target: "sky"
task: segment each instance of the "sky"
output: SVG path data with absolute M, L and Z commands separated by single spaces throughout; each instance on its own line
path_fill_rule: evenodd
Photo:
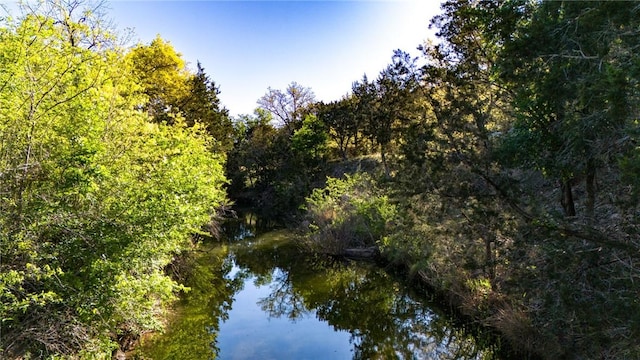
M 130 28 L 134 31 L 133 42 L 150 43 L 158 34 L 165 40 L 170 42 L 189 64 L 189 68 L 194 71 L 199 60 L 206 72 L 221 90 L 220 100 L 233 116 L 252 113 L 257 106 L 257 100 L 266 93 L 269 87 L 283 90 L 293 81 L 313 90 L 317 99 L 325 102 L 337 100 L 349 92 L 353 82 L 361 79 L 364 73 L 372 80 L 390 63 L 393 50 L 400 49 L 419 56 L 417 47 L 434 33 L 428 29 L 429 20 L 440 12 L 440 0 L 357 1 L 110 1 L 108 14 L 119 30 Z

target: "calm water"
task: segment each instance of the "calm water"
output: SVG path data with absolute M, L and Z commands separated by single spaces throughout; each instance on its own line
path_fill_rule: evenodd
M 228 239 L 225 243 L 206 246 L 193 268 L 188 285 L 192 289 L 183 298 L 169 324 L 168 331 L 145 340 L 141 349 L 141 357 L 155 359 L 454 359 L 492 359 L 494 346 L 479 342 L 462 328 L 453 326 L 451 320 L 435 311 L 426 299 L 415 294 L 401 281 L 373 264 L 351 263 L 302 253 L 295 244 L 294 235 L 285 231 L 271 231 L 255 236 L 247 225 L 228 224 Z

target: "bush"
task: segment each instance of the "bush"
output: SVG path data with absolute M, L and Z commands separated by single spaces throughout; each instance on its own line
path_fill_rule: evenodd
M 306 244 L 313 250 L 335 254 L 341 254 L 345 248 L 358 247 L 376 246 L 389 233 L 389 229 L 396 216 L 396 207 L 382 194 L 375 181 L 371 176 L 365 173 L 357 173 L 351 176 L 345 175 L 345 179 L 327 178 L 327 187 L 320 189 L 315 189 L 310 196 L 306 198 L 307 221 L 305 222 L 307 229 Z

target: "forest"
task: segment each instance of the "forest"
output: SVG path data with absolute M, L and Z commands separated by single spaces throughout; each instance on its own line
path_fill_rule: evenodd
M 329 102 L 316 101 L 312 89 L 292 81 L 285 90 L 268 88 L 254 113 L 232 117 L 218 98 L 220 91 L 200 63 L 191 71 L 173 45 L 159 36 L 150 43 L 132 45 L 106 22 L 107 15 L 89 3 L 50 1 L 34 6 L 22 5 L 22 16 L 2 19 L 0 30 L 0 352 L 3 358 L 109 358 L 123 343 L 164 327 L 164 315 L 186 287 L 181 283 L 181 265 L 202 239 L 216 237 L 230 206 L 250 207 L 262 218 L 297 230 L 300 245 L 310 252 L 339 256 L 355 249 L 370 251 L 427 287 L 463 318 L 497 333 L 522 357 L 549 359 L 640 359 L 640 101 L 640 1 L 449 0 L 442 3 L 441 13 L 430 21 L 438 40 L 419 45 L 420 57 L 397 49 L 375 79 L 363 75 L 342 98 Z

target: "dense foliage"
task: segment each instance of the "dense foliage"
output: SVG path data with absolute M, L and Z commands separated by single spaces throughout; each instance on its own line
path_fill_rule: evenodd
M 233 148 L 229 151 L 226 173 L 231 182 L 228 189 L 230 197 L 238 204 L 252 206 L 260 217 L 283 224 L 289 222 L 298 215 L 299 209 L 312 189 L 323 184 L 322 173 L 327 159 L 328 143 L 327 126 L 311 112 L 307 106 L 306 110 L 298 109 L 295 114 L 306 113 L 279 127 L 273 125 L 274 113 L 258 107 L 254 115 L 243 115 L 235 121 L 235 138 Z
M 179 53 L 172 47 L 170 43 L 157 36 L 149 45 L 139 44 L 130 51 L 126 56 L 131 65 L 131 73 L 137 83 L 141 85 L 138 91 L 146 99 L 140 108 L 146 110 L 154 122 L 161 123 L 173 124 L 176 117 L 183 117 L 187 126 L 201 125 L 216 140 L 209 145 L 217 152 L 227 152 L 231 146 L 233 130 L 233 126 L 228 114 L 228 110 L 222 106 L 218 97 L 220 90 L 204 71 L 199 61 L 197 65 L 197 72 L 194 74 L 186 68 L 186 64 Z
M 396 208 L 382 192 L 374 180 L 366 173 L 357 173 L 352 176 L 346 175 L 345 179 L 328 178 L 326 187 L 314 189 L 311 195 L 306 198 L 307 214 L 306 225 L 309 231 L 305 241 L 307 246 L 315 251 L 336 254 L 342 254 L 347 247 L 362 247 L 373 246 L 382 241 L 388 235 L 388 231 L 397 214 Z
M 549 358 L 634 358 L 640 356 L 640 349 L 633 339 L 640 338 L 639 257 L 638 158 L 639 72 L 640 6 L 637 2 L 554 2 L 453 0 L 442 3 L 443 13 L 431 21 L 441 41 L 422 45 L 423 56 L 416 60 L 397 50 L 390 65 L 373 82 L 366 78 L 354 84 L 352 94 L 340 100 L 317 106 L 318 117 L 326 124 L 336 154 L 342 158 L 379 150 L 385 191 L 400 212 L 387 236 L 375 240 L 388 259 L 405 266 L 467 315 L 495 328 L 515 344 L 515 348 Z M 353 213 L 352 196 L 336 192 L 338 183 L 331 179 L 325 189 L 316 191 L 307 200 L 314 248 L 324 250 L 317 242 L 325 241 L 328 249 L 337 249 L 334 233 L 342 233 L 344 245 L 355 239 L 366 213 L 339 223 L 340 216 Z
M 377 246 L 388 260 L 406 267 L 471 318 L 498 330 L 519 349 L 548 358 L 640 358 L 640 299 L 639 144 L 640 4 L 634 1 L 605 1 L 449 0 L 442 4 L 443 13 L 431 20 L 440 41 L 421 45 L 422 56 L 416 59 L 398 50 L 376 79 L 362 78 L 342 100 L 316 104 L 312 90 L 293 82 L 283 91 L 269 88 L 254 115 L 243 115 L 232 123 L 217 97 L 219 90 L 200 65 L 193 74 L 173 47 L 161 38 L 125 51 L 115 46 L 117 38 L 101 27 L 99 16 L 52 1 L 16 20 L 4 19 L 0 31 L 0 289 L 3 355 L 10 357 L 62 354 L 109 354 L 120 338 L 158 328 L 161 308 L 182 287 L 165 275 L 164 269 L 211 217 L 213 210 L 225 200 L 223 184 L 236 202 L 254 204 L 261 215 L 286 221 L 299 213 L 306 198 L 306 243 L 318 251 L 337 253 L 350 246 Z M 363 171 L 361 155 L 379 159 L 381 166 L 369 175 L 342 176 Z
M 109 358 L 121 338 L 160 328 L 162 308 L 182 287 L 165 274 L 164 269 L 177 253 L 189 247 L 191 237 L 210 221 L 215 209 L 225 201 L 223 167 L 224 156 L 210 152 L 212 140 L 198 123 L 188 128 L 180 115 L 173 116 L 173 125 L 151 122 L 142 105 L 150 99 L 144 95 L 145 83 L 136 82 L 129 58 L 113 44 L 115 37 L 100 27 L 94 14 L 51 2 L 29 12 L 18 20 L 5 19 L 0 29 L 0 192 L 0 312 L 2 331 L 0 350 L 3 358 L 43 357 L 53 355 Z M 83 21 L 73 20 L 82 15 Z

